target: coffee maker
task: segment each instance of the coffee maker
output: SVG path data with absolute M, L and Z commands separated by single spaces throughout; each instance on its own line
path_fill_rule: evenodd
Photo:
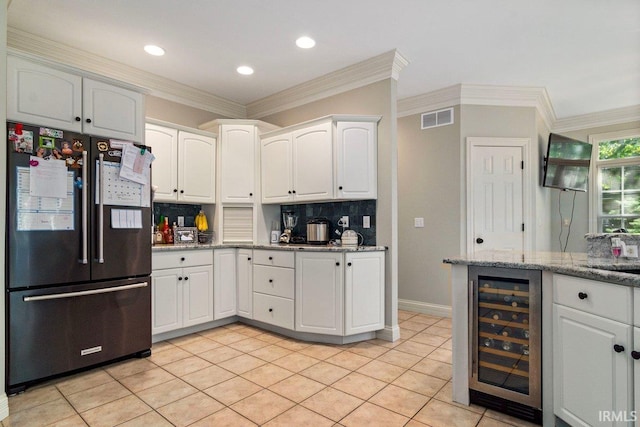
M 292 233 L 294 228 L 297 224 L 298 217 L 291 211 L 286 211 L 282 213 L 284 230 L 280 237 L 280 243 L 291 243 Z

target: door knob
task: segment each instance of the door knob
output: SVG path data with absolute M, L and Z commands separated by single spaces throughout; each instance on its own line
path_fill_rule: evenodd
M 476 241 L 477 244 L 481 244 L 485 241 L 481 238 L 477 238 Z
M 631 354 L 632 358 L 636 360 L 639 360 L 640 358 L 640 352 L 636 351 L 632 351 Z
M 613 347 L 614 351 L 618 353 L 620 353 L 624 351 L 625 350 L 624 346 L 616 344 Z

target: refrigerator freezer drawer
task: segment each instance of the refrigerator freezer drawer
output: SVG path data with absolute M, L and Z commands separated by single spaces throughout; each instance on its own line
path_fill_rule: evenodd
M 45 378 L 102 363 L 122 357 L 144 352 L 151 348 L 151 289 L 149 277 L 135 279 L 35 290 L 9 292 L 10 324 L 8 338 L 8 364 L 7 391 L 11 394 L 21 391 L 28 384 Z

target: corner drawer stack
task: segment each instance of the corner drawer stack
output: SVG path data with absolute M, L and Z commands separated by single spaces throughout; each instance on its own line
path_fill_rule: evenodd
M 294 294 L 295 268 L 294 251 L 253 250 L 253 311 L 254 319 L 259 321 L 294 330 Z

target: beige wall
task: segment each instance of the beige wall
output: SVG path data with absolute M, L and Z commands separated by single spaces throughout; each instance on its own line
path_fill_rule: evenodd
M 466 253 L 466 146 L 468 137 L 506 137 L 529 138 L 531 142 L 529 157 L 533 173 L 531 194 L 533 217 L 537 219 L 536 224 L 531 224 L 531 237 L 540 250 L 548 250 L 548 205 L 546 201 L 548 190 L 540 187 L 539 175 L 542 143 L 539 133 L 545 134 L 546 128 L 534 107 L 502 107 L 465 105 L 454 107 L 455 124 L 426 130 L 420 130 L 420 114 L 398 119 L 399 171 L 399 298 L 401 303 L 416 303 L 427 311 L 451 305 L 449 268 L 441 263 L 443 258 Z M 424 217 L 426 228 L 414 228 L 415 217 Z
M 192 128 L 197 129 L 199 125 L 215 119 L 227 118 L 216 114 L 153 96 L 147 95 L 145 101 L 145 117 L 164 121 Z
M 567 249 L 568 252 L 586 252 L 586 241 L 583 236 L 589 232 L 589 193 L 577 192 L 574 213 Z M 559 250 L 560 246 L 558 239 L 561 228 L 560 220 L 559 205 L 564 219 L 571 216 L 573 192 L 564 192 L 560 204 L 558 198 L 559 194 L 559 190 L 553 190 L 550 206 L 552 246 L 552 250 Z M 640 128 L 640 120 L 628 123 L 609 126 L 599 127 L 567 132 L 556 132 L 565 136 L 587 142 L 589 141 L 589 135 L 613 132 L 623 130 Z M 566 226 L 563 230 L 563 246 L 567 233 Z
M 455 124 L 421 130 L 420 114 L 398 119 L 398 151 L 399 247 L 398 252 L 399 274 L 399 299 L 447 306 L 451 305 L 449 268 L 442 265 L 443 257 L 460 255 L 461 225 L 460 193 L 461 185 L 461 160 L 462 156 L 460 140 L 460 109 L 458 105 L 454 110 Z M 418 217 L 424 218 L 425 228 L 415 228 L 413 220 Z
M 349 91 L 259 119 L 280 126 L 287 126 L 327 115 L 338 114 L 378 115 L 383 116 L 378 125 L 378 193 L 376 222 L 377 244 L 389 247 L 386 256 L 386 294 L 385 323 L 388 328 L 397 326 L 398 247 L 397 218 L 397 149 L 396 132 L 397 125 L 396 112 L 396 80 L 388 79 Z

